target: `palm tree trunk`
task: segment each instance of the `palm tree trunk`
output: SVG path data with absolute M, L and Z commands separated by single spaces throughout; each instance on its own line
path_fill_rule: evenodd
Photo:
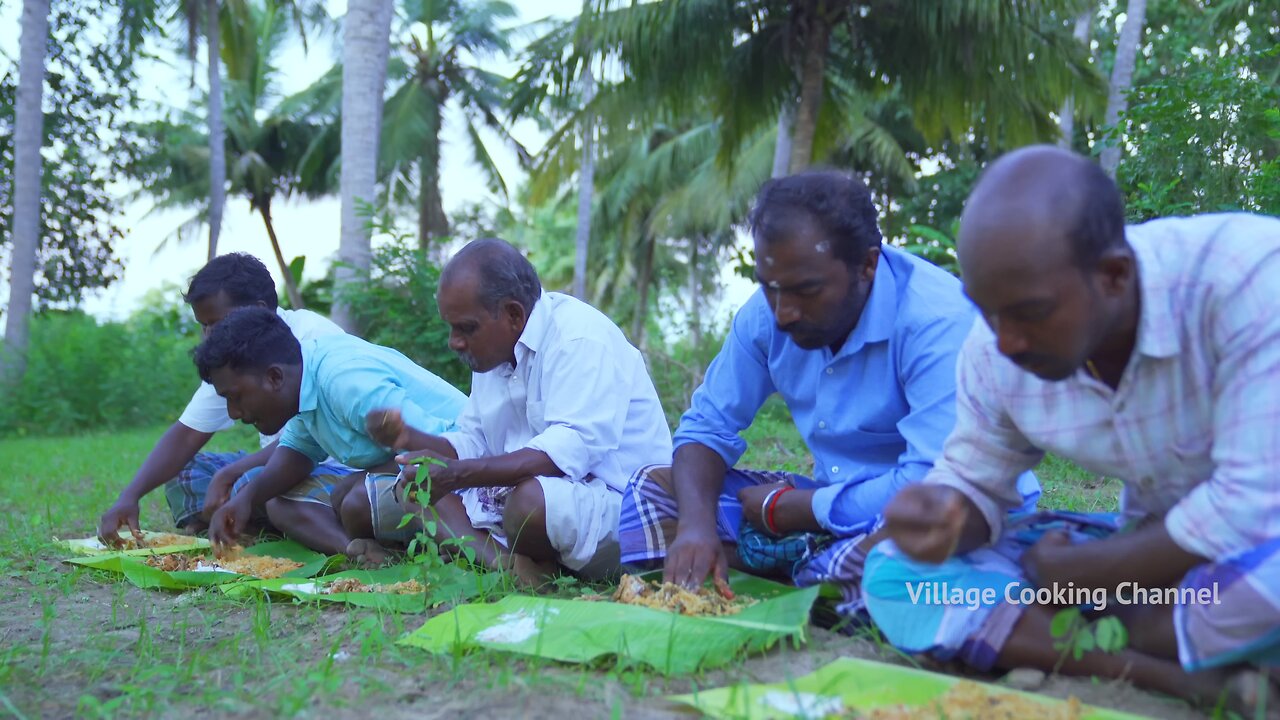
M 694 347 L 700 346 L 702 333 L 701 322 L 701 290 L 698 271 L 698 264 L 700 245 L 703 239 L 700 235 L 694 235 L 690 240 L 690 250 L 688 284 L 690 314 L 689 321 L 691 342 Z
M 1074 135 L 1074 97 L 1068 97 L 1064 102 L 1059 114 L 1060 138 L 1059 145 L 1066 149 L 1071 149 Z M 1093 16 L 1095 11 L 1092 5 L 1077 17 L 1073 34 L 1075 39 L 1084 46 L 1088 48 Z
M 285 284 L 287 296 L 293 309 L 301 309 L 305 307 L 298 285 L 294 278 L 289 266 L 282 253 L 273 224 L 270 206 L 270 198 L 255 203 L 264 222 L 272 247 L 274 254 L 282 272 Z
M 774 159 L 771 177 L 776 178 L 787 176 L 792 154 L 792 138 L 795 110 L 793 103 L 787 102 L 783 106 L 779 113 L 777 128 Z
M 1118 39 L 1105 120 L 1106 127 L 1114 127 L 1118 124 L 1120 115 L 1127 107 L 1127 94 L 1131 87 L 1137 52 L 1145 24 L 1146 0 L 1128 0 L 1125 23 Z M 1120 161 L 1121 148 L 1123 137 L 1108 142 L 1101 155 L 1101 166 L 1113 180 Z
M 448 219 L 443 209 L 439 183 L 440 142 L 439 138 L 441 114 L 439 104 L 435 108 L 436 118 L 436 135 L 428 141 L 434 143 L 434 147 L 428 148 L 419 161 L 420 189 L 419 241 L 421 250 L 430 250 L 432 241 L 446 236 L 449 231 Z
M 393 0 L 351 3 L 344 23 L 341 146 L 341 232 L 335 276 L 335 302 L 331 318 L 348 332 L 357 332 L 356 322 L 350 308 L 343 298 L 342 287 L 366 275 L 370 267 L 371 239 L 364 208 L 372 209 L 376 200 L 377 165 L 384 91 L 390 43 L 390 25 L 393 12 Z
M 34 278 L 40 231 L 43 127 L 42 99 L 49 28 L 49 0 L 25 0 L 21 17 L 19 75 L 14 121 L 13 240 L 9 299 L 4 340 L 0 360 L 0 380 L 20 378 L 25 371 L 34 287 Z
M 639 295 L 633 319 L 631 338 L 635 344 L 643 350 L 646 344 L 645 336 L 649 297 L 656 243 L 656 239 L 652 233 L 645 232 L 642 239 L 645 244 L 637 277 Z
M 811 165 L 814 141 L 824 86 L 824 74 L 830 39 L 830 28 L 825 17 L 825 2 L 821 0 L 811 0 L 796 11 L 803 13 L 804 39 L 803 61 L 801 67 L 800 98 L 796 112 L 789 170 L 793 174 Z
M 591 114 L 588 110 L 584 117 L 582 156 L 579 177 L 579 193 L 574 266 L 573 293 L 575 297 L 585 300 L 587 296 L 586 285 L 587 264 L 591 231 L 591 214 L 594 185 L 594 127 Z M 584 107 L 589 107 L 594 98 L 595 86 L 591 68 L 588 63 L 583 78 L 583 99 Z
M 206 0 L 206 37 L 209 92 L 208 115 L 209 138 L 210 176 L 209 235 L 208 259 L 212 260 L 217 254 L 217 248 L 226 197 L 226 179 L 225 134 L 223 116 L 223 99 L 220 74 L 220 47 L 219 0 Z

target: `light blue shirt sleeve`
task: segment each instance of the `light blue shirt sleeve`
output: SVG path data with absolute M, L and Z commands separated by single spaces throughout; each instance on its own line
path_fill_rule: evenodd
M 279 446 L 288 448 L 306 456 L 317 464 L 321 463 L 329 457 L 329 453 L 322 448 L 307 429 L 301 418 L 295 416 L 284 427 L 279 438 Z
M 692 397 L 690 408 L 685 412 L 673 437 L 673 449 L 689 443 L 701 444 L 716 452 L 731 468 L 745 452 L 748 445 L 739 434 L 750 426 L 760 408 L 775 389 L 769 370 L 767 356 L 758 344 L 772 319 L 761 315 L 768 315 L 767 305 L 749 302 L 737 315 L 721 350 L 709 366 L 702 383 Z
M 882 472 L 864 471 L 841 483 L 825 486 L 816 491 L 811 505 L 819 525 L 837 535 L 849 535 L 868 531 L 889 500 L 905 485 L 922 480 L 941 453 L 944 441 L 955 425 L 955 398 L 956 358 L 972 324 L 970 313 L 968 323 L 953 316 L 936 319 L 908 335 L 900 346 L 896 359 L 899 379 L 910 410 L 896 425 L 907 445 L 896 466 Z
M 447 401 L 447 394 L 457 395 L 461 400 L 461 394 L 442 380 L 441 397 L 426 397 L 420 390 L 411 396 L 402 379 L 393 369 L 381 363 L 369 360 L 359 361 L 353 359 L 342 364 L 340 372 L 330 373 L 323 381 L 328 385 L 326 395 L 341 406 L 335 408 L 358 436 L 366 437 L 365 418 L 373 410 L 388 408 L 400 408 L 404 422 L 422 433 L 437 435 L 452 428 L 461 402 L 455 405 Z M 420 403 L 451 409 L 447 416 L 425 410 Z

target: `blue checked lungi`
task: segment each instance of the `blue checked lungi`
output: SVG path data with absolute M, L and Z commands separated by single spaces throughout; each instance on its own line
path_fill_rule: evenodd
M 903 555 L 891 541 L 880 542 L 866 559 L 863 595 L 867 612 L 891 644 L 904 652 L 929 655 L 939 660 L 958 659 L 979 670 L 990 670 L 1026 606 L 1006 601 L 1008 597 L 1018 598 L 1020 589 L 1032 587 L 1020 565 L 1021 556 L 1049 529 L 1066 529 L 1074 542 L 1088 542 L 1123 531 L 1121 517 L 1115 513 L 1040 512 L 1011 517 L 1006 533 L 996 545 L 951 558 L 939 565 L 915 562 Z M 1280 537 L 1236 556 L 1193 568 L 1181 581 L 1179 597 L 1213 598 L 1208 602 L 1177 602 L 1173 609 L 1180 664 L 1190 672 L 1244 662 L 1262 665 L 1280 663 Z M 945 588 L 942 599 L 921 594 L 921 588 Z M 993 602 L 976 601 L 985 588 Z
M 177 528 L 183 527 L 198 517 L 203 507 L 206 493 L 216 472 L 244 457 L 246 453 L 242 451 L 224 453 L 198 453 L 176 476 L 164 485 L 165 495 Z M 336 463 L 321 463 L 312 471 L 311 478 L 324 478 L 319 482 L 327 491 L 332 489 L 330 479 L 344 476 L 356 470 Z M 261 471 L 262 466 L 248 471 L 233 485 L 232 496 L 238 492 Z M 255 510 L 254 522 L 265 522 L 265 514 L 260 508 Z
M 658 568 L 666 556 L 669 543 L 674 540 L 677 523 L 677 506 L 671 482 L 671 466 L 655 465 L 640 469 L 631 479 L 623 496 L 619 528 L 619 541 L 622 563 L 644 569 Z M 841 538 L 832 538 L 809 557 L 800 559 L 793 564 L 792 580 L 802 587 L 826 582 L 839 588 L 842 597 L 836 609 L 842 616 L 859 617 L 862 610 L 861 594 L 862 570 L 866 555 L 858 546 L 865 534 Z M 801 489 L 817 488 L 817 484 L 805 476 L 789 472 L 730 469 L 726 474 L 716 513 L 717 535 L 722 541 L 735 544 L 739 543 L 743 512 L 737 493 L 743 488 L 760 484 L 786 483 Z

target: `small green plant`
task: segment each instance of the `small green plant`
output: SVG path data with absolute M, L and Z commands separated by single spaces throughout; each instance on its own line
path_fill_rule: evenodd
M 1097 650 L 1111 654 L 1119 653 L 1128 647 L 1128 635 L 1127 630 L 1121 621 L 1113 616 L 1104 617 L 1092 622 L 1087 620 L 1079 608 L 1070 606 L 1056 613 L 1051 624 L 1051 635 L 1054 639 L 1054 648 L 1062 653 L 1063 661 L 1068 654 L 1075 660 L 1080 660 L 1086 652 Z

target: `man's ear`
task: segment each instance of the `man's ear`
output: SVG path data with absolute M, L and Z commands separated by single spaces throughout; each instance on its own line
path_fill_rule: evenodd
M 528 320 L 528 312 L 521 303 L 513 299 L 509 299 L 503 302 L 502 310 L 504 317 L 514 331 L 518 332 L 522 332 Z
M 1109 297 L 1117 297 L 1123 295 L 1134 280 L 1136 270 L 1132 254 L 1125 248 L 1113 248 L 1105 251 L 1099 259 L 1097 267 L 1103 294 Z
M 859 269 L 859 274 L 864 281 L 870 281 L 874 279 L 881 251 L 879 246 L 868 249 L 866 257 Z
M 268 389 L 274 392 L 278 392 L 284 387 L 285 381 L 285 373 L 283 367 L 277 364 L 272 364 L 266 368 L 264 375 L 264 379 Z

